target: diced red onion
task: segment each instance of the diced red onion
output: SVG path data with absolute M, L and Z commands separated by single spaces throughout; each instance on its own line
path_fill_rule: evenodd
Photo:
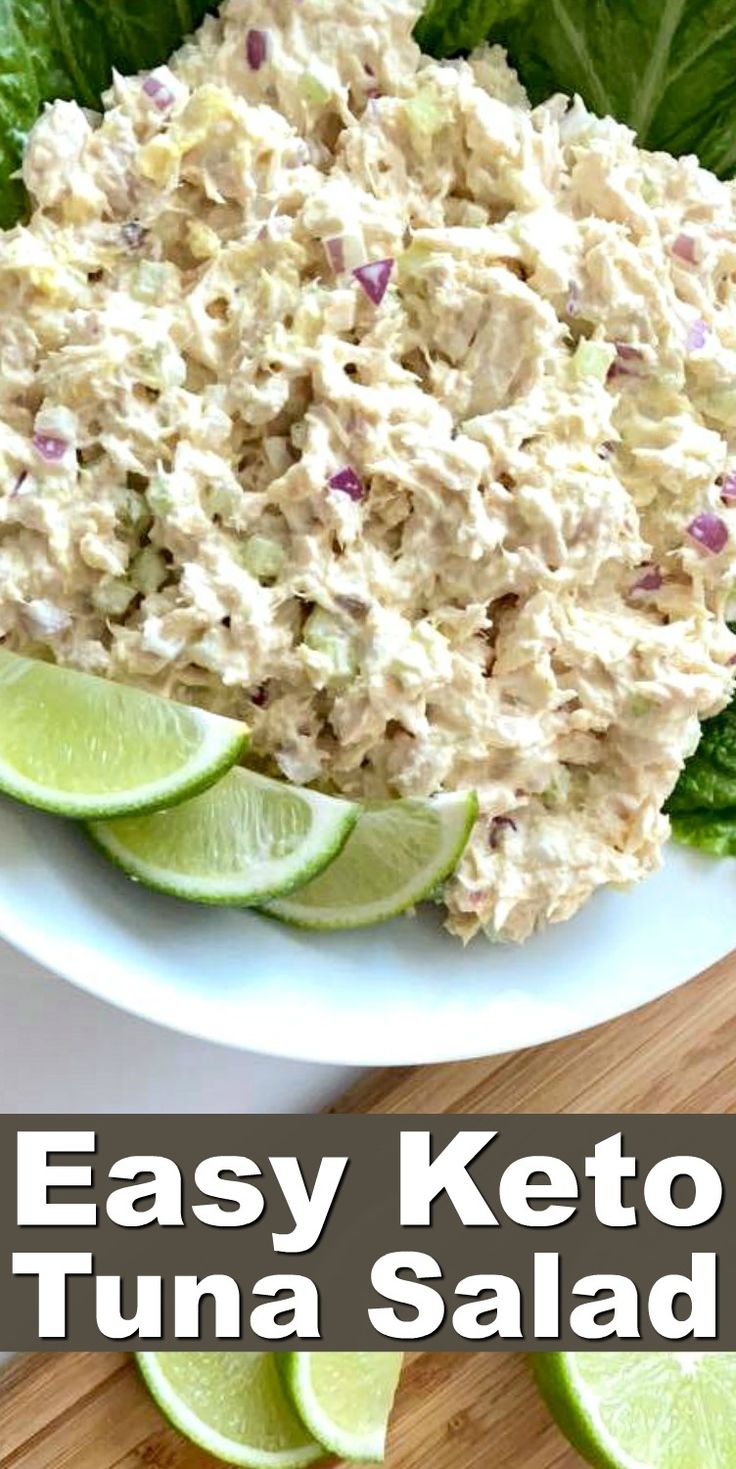
M 19 475 L 16 480 L 10 493 L 10 497 L 13 498 L 17 496 L 21 491 L 28 477 L 28 472 L 24 470 Z
M 707 325 L 701 318 L 690 325 L 687 336 L 686 346 L 689 351 L 694 351 L 702 349 L 705 345 L 707 340 L 709 330 Z
M 256 707 L 261 708 L 266 705 L 268 696 L 266 686 L 262 685 L 251 692 L 250 697 L 250 702 Z
M 622 375 L 626 376 L 637 373 L 637 365 L 643 361 L 643 353 L 640 348 L 633 345 L 621 342 L 614 343 L 616 351 L 616 358 L 610 367 L 607 376 L 609 380 Z
M 720 495 L 723 502 L 727 504 L 736 502 L 736 471 L 730 471 L 723 477 L 720 488 Z
M 365 95 L 369 102 L 377 100 L 381 94 L 379 87 L 375 84 L 376 74 L 374 67 L 368 63 L 364 63 L 364 74 L 369 80 L 367 87 L 366 85 Z
M 691 264 L 697 264 L 697 255 L 696 240 L 690 235 L 681 232 L 672 244 L 672 254 L 682 261 Z
M 70 446 L 66 440 L 56 436 L 39 432 L 35 432 L 32 440 L 34 448 L 40 457 L 47 463 L 59 463 L 64 457 Z
M 489 844 L 491 849 L 495 849 L 498 845 L 501 832 L 504 828 L 512 830 L 516 833 L 517 829 L 516 823 L 510 816 L 496 816 L 492 818 L 489 836 Z
M 332 475 L 328 481 L 329 488 L 336 491 L 347 494 L 351 500 L 358 502 L 365 498 L 366 490 L 363 482 L 352 467 L 348 466 Z
M 171 90 L 159 79 L 152 75 L 143 82 L 143 91 L 160 111 L 166 111 L 173 105 L 175 98 Z
M 358 620 L 363 620 L 366 616 L 369 610 L 369 604 L 361 598 L 355 597 L 348 595 L 337 595 L 334 600 L 338 606 L 350 616 Z
M 489 899 L 489 889 L 476 889 L 465 893 L 463 903 L 463 911 L 468 912 L 480 912 L 488 905 Z
M 641 349 L 631 344 L 616 341 L 615 345 L 617 357 L 622 361 L 640 361 L 643 356 Z
M 580 289 L 578 285 L 575 281 L 570 281 L 569 286 L 569 293 L 565 308 L 567 316 L 578 316 L 580 309 Z
M 728 540 L 728 530 L 724 521 L 718 516 L 710 512 L 703 512 L 694 518 L 687 527 L 687 534 L 701 547 L 710 554 L 717 555 L 723 550 Z
M 379 306 L 384 298 L 395 263 L 394 258 L 388 258 L 383 260 L 366 264 L 354 269 L 353 275 L 369 299 L 375 306 Z
M 246 35 L 246 57 L 249 67 L 254 71 L 258 71 L 267 60 L 269 49 L 269 37 L 266 31 L 251 28 Z
M 126 223 L 122 226 L 121 234 L 126 245 L 132 250 L 137 250 L 141 248 L 145 242 L 147 231 L 139 221 L 134 220 Z
M 345 262 L 344 243 L 343 238 L 340 236 L 324 240 L 324 247 L 329 264 L 336 275 L 344 272 L 346 267 Z
M 604 460 L 610 459 L 615 450 L 616 446 L 614 442 L 610 441 L 606 441 L 601 444 L 598 450 L 598 457 Z
M 654 592 L 659 590 L 663 583 L 663 579 L 660 569 L 654 565 L 645 568 L 640 578 L 631 585 L 630 593 L 645 592 Z

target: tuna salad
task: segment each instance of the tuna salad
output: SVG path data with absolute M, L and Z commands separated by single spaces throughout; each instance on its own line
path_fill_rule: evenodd
M 669 828 L 661 809 L 699 735 L 699 721 L 724 707 L 732 691 L 736 642 L 726 622 L 736 563 L 736 192 L 690 159 L 640 151 L 631 131 L 559 95 L 533 110 L 498 47 L 441 64 L 422 55 L 411 36 L 420 4 L 403 0 L 231 0 L 168 65 L 142 77 L 115 77 L 101 118 L 65 101 L 49 106 L 27 143 L 24 173 L 33 208 L 29 222 L 0 237 L 0 636 L 6 645 L 246 720 L 257 756 L 285 778 L 368 800 L 474 788 L 482 811 L 459 869 L 442 894 L 451 932 L 521 941 L 546 921 L 567 920 L 600 885 L 630 885 L 656 868 Z

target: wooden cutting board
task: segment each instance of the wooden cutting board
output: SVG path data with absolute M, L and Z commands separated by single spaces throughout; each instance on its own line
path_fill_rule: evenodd
M 344 1099 L 334 1110 L 372 1112 L 733 1112 L 736 1100 L 736 955 L 662 1001 L 604 1027 L 558 1043 L 494 1060 L 376 1073 Z M 0 1469 L 214 1469 L 214 1462 L 165 1426 L 145 1393 L 128 1358 L 115 1352 L 95 1355 L 59 1354 L 18 1358 L 0 1376 Z M 408 1357 L 392 1426 L 388 1469 L 567 1469 L 579 1465 L 538 1402 L 524 1358 L 510 1354 L 427 1354 Z

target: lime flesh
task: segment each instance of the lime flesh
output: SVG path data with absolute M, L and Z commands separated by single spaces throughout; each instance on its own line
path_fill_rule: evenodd
M 244 725 L 130 687 L 0 650 L 0 790 L 19 800 L 66 817 L 88 819 L 153 810 L 179 802 L 211 785 L 241 757 L 248 740 Z
M 418 800 L 399 800 L 365 811 L 337 860 L 316 879 L 288 898 L 268 904 L 267 911 L 279 919 L 301 927 L 326 930 L 352 928 L 380 922 L 401 913 L 432 894 L 457 866 L 477 816 L 477 799 L 472 792 Z
M 269 1353 L 167 1353 L 139 1352 L 137 1360 L 147 1386 L 161 1411 L 182 1434 L 217 1458 L 246 1469 L 300 1469 L 324 1456 L 322 1448 L 312 1439 L 291 1406 L 282 1385 L 273 1355 Z
M 734 1469 L 736 1462 L 736 1353 L 682 1351 L 674 1353 L 535 1353 L 533 1364 L 538 1384 L 561 1430 L 585 1460 L 601 1469 Z
M 388 1421 L 398 1383 L 402 1361 L 402 1353 L 367 1353 L 301 1352 L 286 1354 L 279 1361 L 285 1384 L 294 1407 L 314 1438 L 330 1452 L 348 1460 L 380 1461 L 384 1458 Z
M 148 816 L 124 818 L 90 825 L 90 834 L 103 853 L 135 879 L 160 892 L 196 902 L 238 906 L 258 904 L 275 895 L 288 892 L 308 881 L 338 854 L 358 818 L 357 806 L 268 778 L 239 767 L 229 772 L 219 783 L 191 801 Z

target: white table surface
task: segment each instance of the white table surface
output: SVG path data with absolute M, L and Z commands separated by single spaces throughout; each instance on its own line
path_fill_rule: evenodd
M 338 1096 L 359 1073 L 349 1068 L 277 1060 L 201 1042 L 139 1020 L 90 997 L 32 963 L 0 941 L 0 1112 L 303 1112 L 316 1110 Z

